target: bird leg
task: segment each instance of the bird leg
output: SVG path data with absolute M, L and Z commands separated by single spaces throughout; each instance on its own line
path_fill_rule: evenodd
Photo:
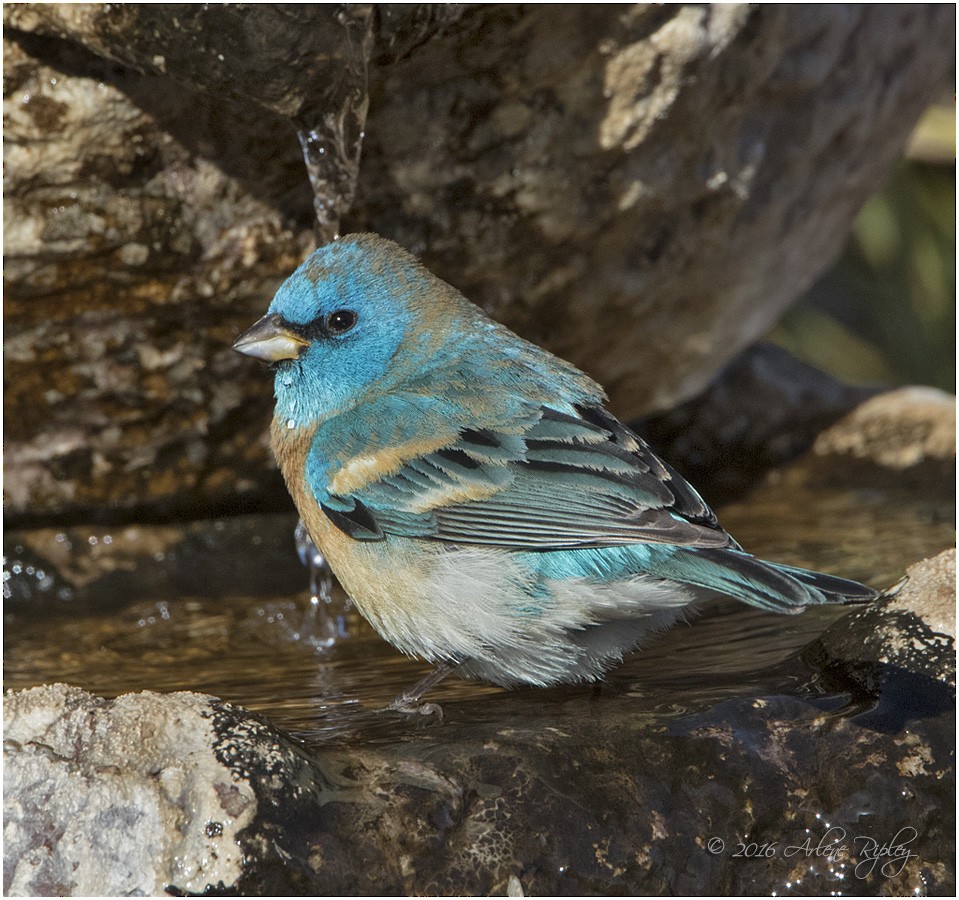
M 437 665 L 435 669 L 411 688 L 399 694 L 388 706 L 386 710 L 408 714 L 437 715 L 441 721 L 443 715 L 442 708 L 437 703 L 421 703 L 420 698 L 439 683 L 448 675 L 458 667 L 458 662 L 446 661 Z

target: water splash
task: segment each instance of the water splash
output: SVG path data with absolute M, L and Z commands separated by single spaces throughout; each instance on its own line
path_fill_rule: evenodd
M 307 641 L 318 649 L 328 648 L 341 638 L 347 637 L 346 616 L 351 604 L 348 598 L 336 608 L 333 595 L 333 576 L 325 557 L 312 541 L 302 520 L 297 523 L 294 535 L 297 552 L 302 563 L 308 568 L 310 576 L 310 607 L 299 626 L 297 639 Z

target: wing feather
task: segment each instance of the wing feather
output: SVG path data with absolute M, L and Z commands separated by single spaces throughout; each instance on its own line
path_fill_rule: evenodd
M 539 550 L 612 546 L 640 542 L 668 543 L 694 547 L 735 547 L 735 543 L 717 524 L 715 516 L 696 491 L 621 422 L 598 406 L 576 407 L 573 414 L 546 407 L 527 410 L 507 427 L 465 428 L 450 445 L 407 461 L 399 470 L 364 486 L 348 498 L 330 498 L 330 509 L 363 510 L 363 522 L 348 521 L 353 529 L 363 526 L 362 539 L 381 539 L 391 534 L 462 543 Z

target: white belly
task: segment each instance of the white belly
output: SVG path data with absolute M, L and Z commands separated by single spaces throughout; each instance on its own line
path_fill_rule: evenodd
M 526 684 L 543 685 L 598 679 L 628 651 L 675 622 L 696 597 L 691 587 L 639 575 L 614 583 L 599 583 L 585 579 L 539 580 L 529 573 L 509 550 L 458 546 L 390 538 L 388 548 L 383 541 L 352 548 L 355 563 L 365 556 L 362 564 L 337 573 L 361 612 L 385 639 L 404 652 L 434 661 L 453 660 L 461 663 L 461 674 L 505 685 Z M 350 576 L 362 570 L 362 580 Z

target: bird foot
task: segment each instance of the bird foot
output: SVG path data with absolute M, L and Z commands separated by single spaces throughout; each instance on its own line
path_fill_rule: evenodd
M 441 706 L 434 702 L 420 702 L 415 699 L 408 698 L 404 695 L 401 695 L 389 704 L 385 711 L 396 712 L 406 715 L 413 715 L 436 716 L 438 722 L 442 722 L 444 714 Z
M 434 687 L 456 668 L 457 663 L 447 661 L 440 664 L 430 673 L 413 687 L 398 695 L 385 710 L 404 714 L 435 715 L 438 721 L 443 721 L 443 711 L 439 704 L 421 702 L 421 697 L 429 690 Z

